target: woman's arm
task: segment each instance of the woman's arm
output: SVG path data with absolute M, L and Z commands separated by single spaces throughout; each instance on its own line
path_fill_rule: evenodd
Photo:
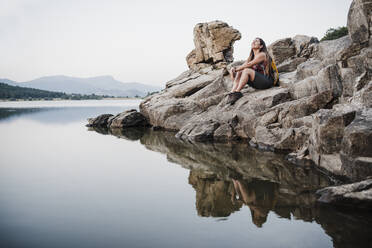
M 246 69 L 244 68 L 249 68 L 256 64 L 260 63 L 266 59 L 266 57 L 265 53 L 261 52 L 262 53 L 257 54 L 253 60 L 249 62 L 246 62 L 240 66 L 235 69 L 235 71 L 240 71 Z

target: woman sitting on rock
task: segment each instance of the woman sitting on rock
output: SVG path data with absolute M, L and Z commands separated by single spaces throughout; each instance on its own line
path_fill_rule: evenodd
M 268 53 L 266 45 L 264 41 L 260 37 L 253 40 L 251 47 L 251 51 L 247 61 L 240 66 L 236 67 L 233 67 L 230 71 L 231 80 L 233 81 L 233 86 L 231 90 L 230 94 L 237 94 L 241 96 L 240 90 L 248 83 L 248 85 L 256 89 L 268 89 L 274 85 L 274 73 L 271 65 L 272 59 Z

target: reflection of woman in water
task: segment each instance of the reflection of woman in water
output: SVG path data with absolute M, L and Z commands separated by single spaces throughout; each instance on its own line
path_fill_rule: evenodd
M 234 187 L 234 191 L 232 193 L 232 199 L 235 200 L 237 195 L 246 205 L 248 205 L 251 211 L 253 223 L 258 227 L 262 227 L 262 224 L 266 222 L 267 216 L 270 210 L 274 208 L 276 201 L 276 186 L 274 183 L 262 181 L 255 181 L 248 183 L 241 180 L 236 180 L 232 179 Z

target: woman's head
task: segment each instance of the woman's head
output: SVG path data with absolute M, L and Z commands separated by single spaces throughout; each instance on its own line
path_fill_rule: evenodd
M 268 53 L 266 45 L 264 41 L 263 40 L 263 39 L 257 37 L 257 38 L 254 39 L 251 44 L 251 54 L 252 54 L 254 49 L 258 49 L 260 53 L 261 52 L 265 52 L 268 56 Z M 253 56 L 254 58 L 254 53 Z
M 266 49 L 266 46 L 264 41 L 260 38 L 255 38 L 252 42 L 251 46 L 253 50 L 254 49 L 259 49 L 260 53 L 262 50 L 262 49 Z

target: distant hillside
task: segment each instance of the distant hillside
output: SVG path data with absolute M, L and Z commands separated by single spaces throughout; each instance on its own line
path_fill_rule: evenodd
M 17 82 L 7 79 L 0 79 L 0 82 L 3 83 L 14 86 L 17 86 L 18 85 Z
M 70 77 L 61 75 L 59 76 L 53 76 L 43 77 L 26 82 L 18 83 L 8 79 L 0 79 L 0 82 L 2 82 L 15 86 L 27 87 L 32 88 L 50 91 L 64 92 L 70 94 L 88 94 L 105 95 L 126 97 L 145 96 L 149 93 L 160 90 L 162 88 L 139 83 L 123 83 L 114 79 L 112 76 L 103 76 L 87 78 Z
M 0 82 L 0 99 L 14 100 L 19 99 L 51 99 L 56 98 L 76 100 L 85 99 L 100 99 L 103 97 L 92 94 L 93 95 L 69 94 L 59 92 L 54 92 L 36 89 L 24 87 L 14 86 Z

